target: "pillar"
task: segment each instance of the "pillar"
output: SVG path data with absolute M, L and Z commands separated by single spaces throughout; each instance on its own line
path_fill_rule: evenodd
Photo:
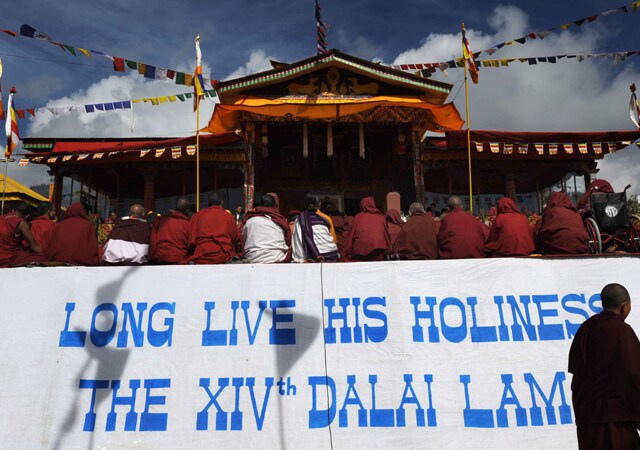
M 155 209 L 155 179 L 157 174 L 157 170 L 149 169 L 148 168 L 143 170 L 144 178 L 144 188 L 143 205 L 146 211 L 151 211 Z
M 61 171 L 57 170 L 58 171 L 49 171 L 49 174 L 54 178 L 53 185 L 53 191 L 50 199 L 54 205 L 57 212 L 60 216 L 62 199 L 63 181 L 64 177 Z
M 244 174 L 244 203 L 245 211 L 249 211 L 253 209 L 255 188 L 255 150 L 254 145 L 255 131 L 253 123 L 250 122 L 245 125 L 245 139 L 244 143 L 246 160 Z
M 512 173 L 508 173 L 505 178 L 505 188 L 506 196 L 510 198 L 515 202 L 516 202 L 516 190 L 515 175 Z
M 414 200 L 424 204 L 425 200 L 424 177 L 421 155 L 420 148 L 420 131 L 414 128 L 412 139 L 413 143 L 412 148 L 412 160 L 414 172 L 414 182 L 416 197 Z

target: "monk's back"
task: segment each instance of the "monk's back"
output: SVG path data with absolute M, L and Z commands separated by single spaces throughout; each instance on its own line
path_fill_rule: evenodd
M 442 220 L 438 236 L 440 258 L 445 259 L 476 258 L 481 258 L 485 256 L 484 252 L 485 236 L 482 223 L 470 214 L 460 209 L 457 209 L 446 214 Z

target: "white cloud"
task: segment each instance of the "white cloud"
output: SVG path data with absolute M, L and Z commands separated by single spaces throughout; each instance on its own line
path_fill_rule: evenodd
M 229 75 L 226 79 L 232 79 L 249 75 L 255 73 L 272 69 L 270 62 L 271 57 L 266 55 L 265 51 L 261 50 L 254 50 L 250 55 L 249 59 L 245 65 L 238 68 Z
M 470 119 L 471 129 L 534 131 L 586 131 L 633 130 L 634 126 L 628 116 L 629 85 L 640 78 L 638 68 L 632 60 L 614 66 L 612 58 L 600 60 L 588 60 L 580 63 L 573 59 L 560 61 L 556 64 L 539 64 L 531 67 L 526 63 L 512 62 L 509 68 L 480 68 L 479 85 L 469 83 Z M 583 52 L 595 52 L 603 43 L 607 30 L 594 23 L 575 32 L 565 31 L 547 36 L 544 40 L 530 40 L 524 45 L 517 44 L 505 47 L 491 56 L 482 53 L 481 59 L 497 59 L 513 57 L 544 56 Z M 468 29 L 467 36 L 473 51 L 480 51 L 505 40 L 517 38 L 531 32 L 528 17 L 520 8 L 509 6 L 498 6 L 487 20 L 495 33 L 487 34 Z M 407 50 L 398 55 L 394 64 L 444 61 L 461 57 L 461 34 L 429 34 L 419 47 Z M 608 179 L 619 191 L 629 182 L 635 183 L 640 173 L 640 152 L 634 147 L 614 155 L 609 155 L 599 163 L 600 177 Z M 436 75 L 437 79 L 455 84 L 453 95 L 462 84 L 463 74 L 462 69 L 448 69 L 448 77 Z M 461 89 L 454 101 L 464 117 L 464 93 Z M 636 186 L 635 192 L 640 192 L 640 186 Z

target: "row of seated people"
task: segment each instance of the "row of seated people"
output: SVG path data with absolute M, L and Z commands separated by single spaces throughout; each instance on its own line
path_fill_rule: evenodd
M 209 206 L 189 218 L 190 201 L 184 196 L 177 200 L 175 210 L 157 219 L 152 227 L 145 219 L 145 211 L 141 204 L 133 204 L 128 215 L 117 222 L 104 245 L 98 246 L 94 227 L 81 203 L 72 203 L 59 222 L 54 223 L 55 211 L 49 202 L 41 204 L 34 219 L 26 221 L 31 209 L 24 203 L 17 203 L 12 212 L 0 217 L 0 268 L 37 263 L 63 263 L 75 265 L 172 264 L 218 264 L 236 261 L 258 263 L 360 261 L 475 258 L 490 256 L 525 256 L 535 252 L 543 254 L 574 254 L 589 253 L 588 239 L 580 217 L 565 194 L 557 192 L 551 194 L 542 218 L 532 230 L 527 218 L 508 197 L 498 202 L 498 214 L 491 229 L 463 209 L 460 199 L 454 195 L 448 202 L 448 212 L 440 218 L 435 218 L 417 201 L 410 206 L 410 217 L 405 223 L 398 212 L 382 215 L 371 196 L 362 199 L 359 213 L 351 220 L 344 220 L 344 216 L 330 217 L 319 210 L 319 196 L 307 193 L 304 210 L 287 219 L 277 210 L 277 198 L 270 194 L 263 196 L 261 205 L 246 213 L 239 228 L 234 217 L 223 208 L 221 196 L 214 192 L 209 197 Z

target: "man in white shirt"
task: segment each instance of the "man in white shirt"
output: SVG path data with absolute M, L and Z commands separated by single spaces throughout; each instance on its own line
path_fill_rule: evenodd
M 249 212 L 245 215 L 242 231 L 245 252 L 244 257 L 245 261 L 251 263 L 276 263 L 289 262 L 290 258 L 289 248 L 291 241 L 290 229 L 286 218 L 276 211 L 276 199 L 271 195 L 267 194 L 262 197 L 262 205 Z
M 340 256 L 332 235 L 330 231 L 330 225 L 328 221 L 317 213 L 319 202 L 319 198 L 316 194 L 308 193 L 305 197 L 305 210 L 298 217 L 295 222 L 294 231 L 292 241 L 292 257 L 294 262 L 337 262 Z

